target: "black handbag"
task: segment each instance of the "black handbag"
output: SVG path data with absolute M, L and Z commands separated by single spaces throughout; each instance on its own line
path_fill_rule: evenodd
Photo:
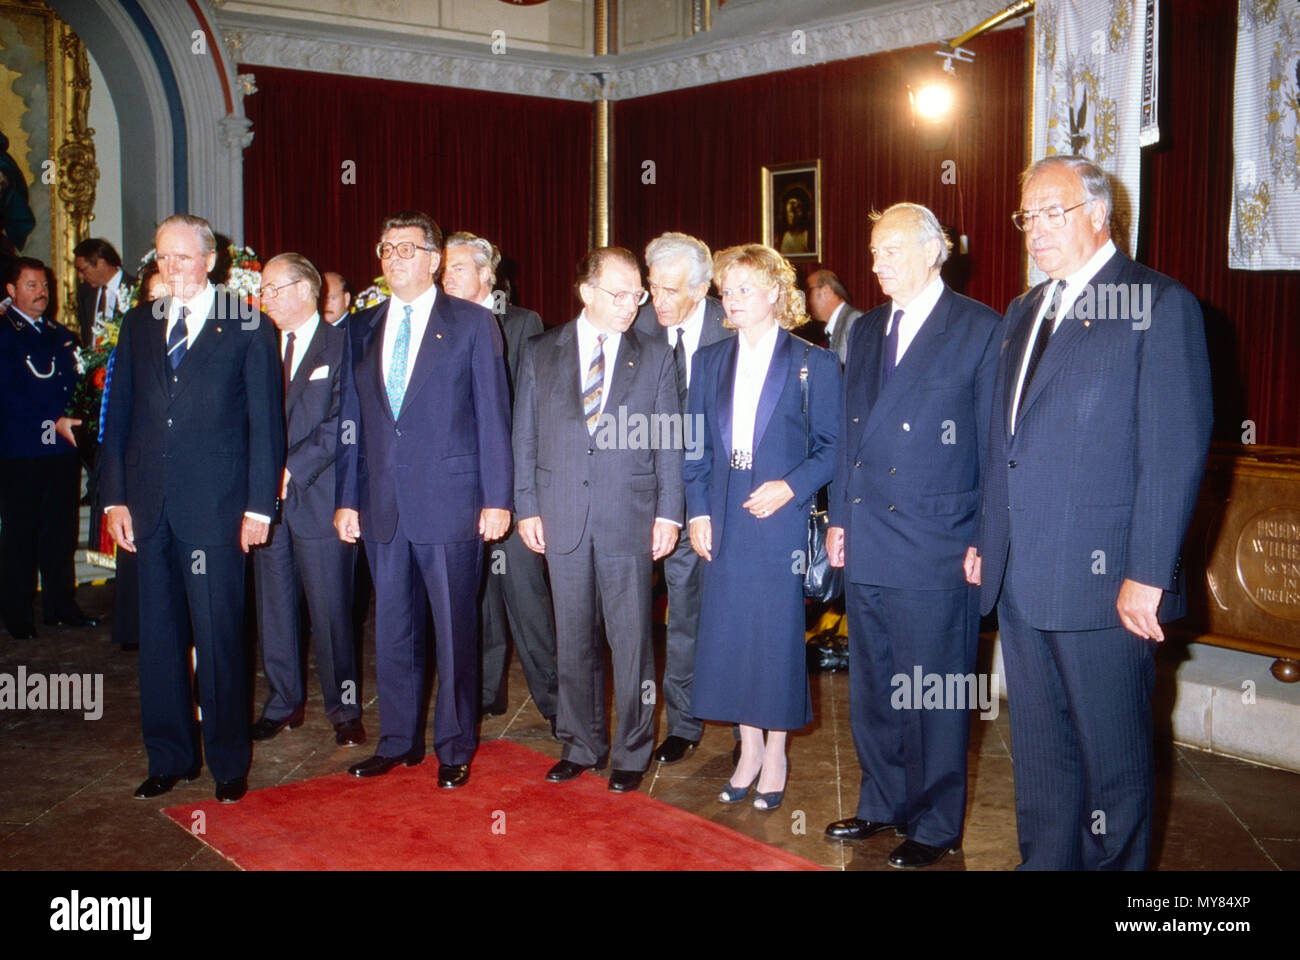
M 806 564 L 804 576 L 804 597 L 826 604 L 843 593 L 843 569 L 831 566 L 826 546 L 826 534 L 829 524 L 828 512 L 817 510 L 815 496 L 809 506 Z M 810 453 L 811 441 L 808 402 L 808 356 L 811 348 L 806 346 L 799 375 L 805 430 L 805 460 Z

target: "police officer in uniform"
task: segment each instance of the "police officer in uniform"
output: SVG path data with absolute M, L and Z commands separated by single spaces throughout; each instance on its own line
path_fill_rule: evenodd
M 74 597 L 74 570 L 81 468 L 71 428 L 81 423 L 64 414 L 77 382 L 75 337 L 69 330 L 43 315 L 50 301 L 46 266 L 37 259 L 21 258 L 13 263 L 5 289 L 11 301 L 0 323 L 0 579 L 0 614 L 9 633 L 17 640 L 35 637 L 33 606 L 39 566 L 44 624 L 81 627 L 98 625 L 77 608 Z

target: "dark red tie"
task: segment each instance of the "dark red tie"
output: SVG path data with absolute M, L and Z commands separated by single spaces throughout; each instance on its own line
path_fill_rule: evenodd
M 294 354 L 294 347 L 295 335 L 292 331 L 286 334 L 286 344 L 283 362 L 283 382 L 285 394 L 287 394 L 292 377 L 291 377 Z

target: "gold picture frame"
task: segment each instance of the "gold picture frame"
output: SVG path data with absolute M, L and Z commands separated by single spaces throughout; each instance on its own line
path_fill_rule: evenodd
M 29 190 L 34 213 L 39 221 L 44 213 L 49 228 L 38 248 L 25 247 L 21 253 L 42 259 L 54 273 L 58 320 L 74 332 L 80 330 L 76 315 L 76 281 L 72 250 L 78 242 L 89 236 L 99 176 L 92 131 L 88 126 L 91 84 L 89 61 L 84 44 L 54 10 L 38 0 L 0 0 L 0 19 L 7 20 L 20 33 L 30 37 L 34 49 L 38 34 L 42 48 L 27 51 L 33 56 L 28 70 L 44 70 L 46 143 L 28 143 Z M 7 110 L 4 124 L 40 128 Z
M 821 161 L 817 159 L 804 162 L 763 165 L 761 175 L 762 233 L 764 243 L 792 261 L 820 262 L 822 250 L 821 177 Z

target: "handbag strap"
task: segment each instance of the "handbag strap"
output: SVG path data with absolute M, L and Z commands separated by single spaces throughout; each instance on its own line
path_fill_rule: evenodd
M 805 431 L 805 460 L 810 454 L 810 429 L 808 395 L 808 378 L 809 374 L 808 365 L 808 357 L 812 345 L 807 345 L 802 358 L 799 376 Z

